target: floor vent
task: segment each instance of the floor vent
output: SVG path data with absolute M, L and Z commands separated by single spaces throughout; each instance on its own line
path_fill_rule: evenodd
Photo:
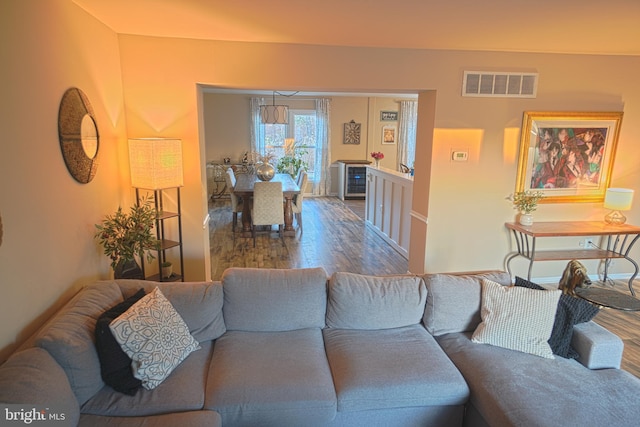
M 483 72 L 469 71 L 465 71 L 463 81 L 462 96 L 467 97 L 506 97 L 529 98 L 535 98 L 537 93 L 538 73 Z

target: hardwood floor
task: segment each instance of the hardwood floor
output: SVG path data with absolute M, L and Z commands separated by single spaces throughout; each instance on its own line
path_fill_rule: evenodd
M 209 203 L 212 274 L 213 280 L 219 280 L 224 270 L 229 267 L 288 268 L 323 267 L 329 275 L 336 271 L 342 271 L 374 275 L 406 273 L 408 269 L 408 262 L 367 226 L 361 218 L 344 204 L 340 199 L 333 197 L 310 197 L 304 199 L 303 232 L 297 231 L 296 236 L 278 239 L 275 226 L 272 234 L 258 233 L 256 248 L 253 247 L 253 240 L 232 231 L 231 222 L 231 214 L 228 200 L 218 199 Z
M 253 247 L 253 240 L 232 232 L 230 203 L 228 199 L 217 199 L 209 203 L 212 274 L 213 280 L 219 280 L 224 270 L 229 267 L 281 268 L 323 267 L 329 274 L 340 271 L 377 275 L 407 273 L 408 262 L 369 228 L 363 221 L 364 201 L 358 200 L 344 202 L 334 197 L 311 197 L 304 200 L 303 226 L 304 232 L 298 231 L 295 237 L 278 238 L 277 232 L 258 234 L 256 248 Z M 615 333 L 623 340 L 625 345 L 622 368 L 640 378 L 640 312 L 626 312 L 604 308 L 596 317 L 595 321 Z

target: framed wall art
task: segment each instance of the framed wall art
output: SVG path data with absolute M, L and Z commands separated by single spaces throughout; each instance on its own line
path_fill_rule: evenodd
M 398 112 L 396 111 L 380 111 L 380 120 L 383 121 L 398 121 Z
M 360 144 L 361 124 L 356 122 L 352 120 L 348 123 L 344 123 L 344 135 L 343 144 Z
M 619 112 L 524 112 L 516 185 L 516 191 L 539 190 L 546 196 L 539 203 L 594 202 L 602 202 L 610 181 L 623 113 Z
M 382 129 L 382 144 L 395 144 L 397 135 L 397 127 L 394 125 L 385 125 Z

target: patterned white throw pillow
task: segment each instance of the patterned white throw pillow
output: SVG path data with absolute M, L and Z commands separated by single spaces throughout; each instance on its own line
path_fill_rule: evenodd
M 132 360 L 132 367 L 134 376 L 142 381 L 142 386 L 149 390 L 155 388 L 192 352 L 200 348 L 199 344 L 190 333 L 187 324 L 157 287 L 153 291 L 141 299 L 128 310 L 111 322 L 109 326 L 116 340 L 121 346 L 123 350 Z
M 490 280 L 484 279 L 482 285 L 481 321 L 472 336 L 472 342 L 489 344 L 536 355 L 547 358 L 554 358 L 552 350 L 547 342 L 551 335 L 558 303 L 561 294 L 561 290 L 536 290 L 513 286 L 504 286 Z

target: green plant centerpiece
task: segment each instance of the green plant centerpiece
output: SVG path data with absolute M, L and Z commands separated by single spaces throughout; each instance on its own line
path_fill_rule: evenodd
M 115 278 L 136 278 L 145 279 L 136 259 L 142 260 L 146 255 L 148 262 L 155 258 L 151 251 L 159 249 L 159 242 L 152 231 L 155 225 L 156 213 L 150 198 L 145 198 L 138 204 L 131 207 L 129 213 L 125 213 L 120 206 L 114 214 L 107 215 L 101 224 L 95 224 L 96 230 L 95 237 L 104 249 L 104 253 L 110 258 Z
M 545 196 L 542 192 L 538 191 L 527 190 L 527 191 L 516 192 L 506 198 L 511 201 L 514 209 L 520 213 L 518 220 L 519 223 L 523 225 L 528 226 L 533 224 L 533 218 L 530 214 L 537 209 L 538 202 Z
M 301 169 L 308 170 L 309 166 L 304 157 L 307 153 L 304 146 L 299 144 L 287 142 L 285 146 L 285 155 L 279 159 L 276 168 L 278 173 L 287 173 L 291 175 L 291 177 L 295 179 Z
M 539 201 L 544 197 L 543 193 L 539 191 L 534 191 L 529 190 L 525 191 L 517 192 L 511 195 L 506 199 L 512 201 L 514 209 L 521 213 L 530 214 L 536 210 Z

